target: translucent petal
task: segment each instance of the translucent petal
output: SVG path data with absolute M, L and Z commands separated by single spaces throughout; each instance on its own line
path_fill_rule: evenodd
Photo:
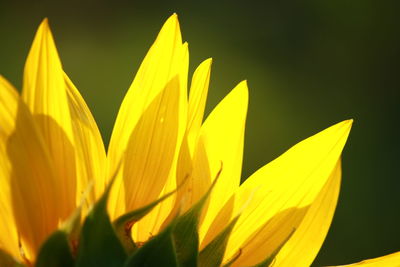
M 341 174 L 341 162 L 339 160 L 328 181 L 308 210 L 303 220 L 290 239 L 288 240 L 275 258 L 274 263 L 277 266 L 300 266 L 310 266 L 318 253 L 328 232 L 336 206 L 340 188 Z
M 208 176 L 205 177 L 205 182 L 204 186 L 198 186 L 194 184 L 199 180 L 197 179 L 193 180 L 194 177 L 190 175 L 192 171 L 192 159 L 203 119 L 203 117 L 208 90 L 210 76 L 211 58 L 201 63 L 196 70 L 193 76 L 190 91 L 188 107 L 188 120 L 185 133 L 179 155 L 177 170 L 177 184 L 181 184 L 184 186 L 177 192 L 177 198 L 176 207 L 185 210 L 189 209 L 192 204 L 201 197 L 203 193 L 207 190 L 210 184 L 210 180 Z M 208 169 L 208 162 L 205 153 L 201 153 L 205 150 L 203 148 L 202 151 L 196 153 L 197 164 L 200 164 L 199 160 L 204 160 L 206 165 L 203 167 Z M 183 203 L 181 198 L 185 198 Z M 210 172 L 206 171 L 204 172 L 208 174 Z M 184 180 L 188 178 L 190 180 Z
M 10 88 L 5 85 L 2 89 L 1 105 L 2 115 L 0 118 L 2 127 L 1 146 L 1 165 L 2 177 L 8 179 L 8 188 L 6 193 L 10 193 L 11 203 L 7 203 L 13 210 L 15 220 L 15 224 L 19 234 L 23 252 L 29 260 L 33 261 L 43 241 L 47 238 L 50 233 L 56 229 L 59 221 L 58 208 L 59 204 L 56 197 L 55 187 L 56 181 L 50 156 L 41 134 L 33 118 L 26 105 L 21 101 L 16 93 Z M 15 247 L 15 233 L 14 224 L 9 221 L 10 238 L 9 245 Z M 2 81 L 2 85 L 6 84 Z
M 34 116 L 35 122 L 38 125 L 51 156 L 53 165 L 57 176 L 57 182 L 52 190 L 56 192 L 59 197 L 58 203 L 61 219 L 65 219 L 71 214 L 76 205 L 76 169 L 73 132 L 64 76 L 61 64 L 46 18 L 41 24 L 36 34 L 25 65 L 22 97 L 25 102 Z
M 189 146 L 192 152 L 199 132 L 202 124 L 208 91 L 209 84 L 212 59 L 207 59 L 201 63 L 195 71 L 192 80 L 190 90 L 188 108 L 188 116 L 187 129 L 189 142 Z
M 247 84 L 244 80 L 236 86 L 217 106 L 208 117 L 201 129 L 199 145 L 193 159 L 194 165 L 191 179 L 199 181 L 193 185 L 193 192 L 199 196 L 201 196 L 209 186 L 210 181 L 216 178 L 217 172 L 222 168 L 218 181 L 210 196 L 209 203 L 204 220 L 200 229 L 200 240 L 204 235 L 209 226 L 219 211 L 239 186 L 240 182 L 242 163 L 245 124 L 248 102 L 248 91 Z
M 13 132 L 15 127 L 15 118 L 18 107 L 18 99 L 19 97 L 17 91 L 0 75 L 0 157 L 0 234 L 0 249 L 4 250 L 16 258 L 20 257 L 19 253 L 17 231 L 13 216 L 11 188 L 11 165 L 8 159 L 7 150 L 7 143 L 8 139 Z
M 88 197 L 88 201 L 92 203 L 101 196 L 105 188 L 105 177 L 106 155 L 102 138 L 95 121 L 88 107 L 80 94 L 68 77 L 64 74 L 66 86 L 68 101 L 71 117 L 75 142 L 75 150 L 77 161 L 77 173 L 78 177 L 77 182 L 77 202 L 82 201 L 82 194 L 86 192 L 91 192 Z M 94 185 L 94 190 L 89 190 L 90 185 L 93 181 Z
M 216 235 L 229 222 L 228 218 L 242 213 L 229 239 L 225 257 L 225 261 L 240 253 L 235 265 L 253 265 L 263 260 L 283 242 L 302 221 L 309 207 L 317 197 L 328 180 L 340 156 L 350 130 L 353 121 L 349 120 L 335 125 L 297 144 L 281 156 L 256 172 L 242 184 L 237 192 L 227 203 L 211 226 L 206 237 L 206 241 Z
M 160 195 L 174 166 L 186 125 L 186 107 L 187 99 L 186 86 L 188 61 L 187 44 L 182 44 L 181 36 L 177 17 L 174 13 L 166 22 L 160 32 L 155 42 L 144 59 L 138 72 L 122 103 L 114 128 L 110 143 L 108 154 L 109 164 L 109 171 L 113 171 L 123 156 L 123 168 L 115 183 L 110 199 L 110 209 L 112 217 L 120 215 L 124 212 L 137 208 L 153 201 Z

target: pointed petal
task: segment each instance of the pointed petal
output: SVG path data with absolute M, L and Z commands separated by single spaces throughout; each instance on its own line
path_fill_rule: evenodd
M 77 201 L 81 201 L 82 195 L 88 188 L 91 182 L 94 182 L 94 191 L 89 191 L 95 193 L 90 195 L 88 201 L 93 204 L 95 200 L 99 198 L 104 191 L 105 187 L 105 177 L 106 155 L 102 138 L 95 121 L 88 107 L 79 92 L 67 76 L 68 75 L 64 75 L 66 86 L 68 101 L 71 117 L 75 142 L 75 151 L 77 159 L 77 193 L 78 191 Z
M 2 177 L 8 177 L 12 204 L 8 203 L 13 209 L 16 227 L 17 227 L 25 257 L 32 261 L 39 249 L 42 243 L 51 232 L 55 230 L 58 224 L 58 213 L 57 209 L 59 204 L 56 200 L 56 196 L 54 191 L 55 183 L 55 178 L 49 154 L 46 146 L 34 120 L 27 107 L 11 89 L 4 86 L 0 103 L 2 111 L 0 118 L 0 124 L 4 126 L 1 138 L 1 166 L 3 174 Z M 13 244 L 14 233 L 13 232 L 10 241 L 10 245 Z
M 400 252 L 396 252 L 388 255 L 372 259 L 362 261 L 362 262 L 346 265 L 339 265 L 343 267 L 348 266 L 354 266 L 373 267 L 383 267 L 381 266 L 390 267 L 396 267 L 400 266 Z
M 189 97 L 188 110 L 188 117 L 187 128 L 189 143 L 192 152 L 193 148 L 201 127 L 203 120 L 204 111 L 208 92 L 208 88 L 209 84 L 212 59 L 207 59 L 201 63 L 195 71 L 192 79 Z
M 70 113 L 63 72 L 61 64 L 47 20 L 43 20 L 37 32 L 27 59 L 24 72 L 24 79 L 22 97 L 32 113 L 51 155 L 57 177 L 57 183 L 52 190 L 56 191 L 59 198 L 59 205 L 60 215 L 62 219 L 66 219 L 72 212 L 76 205 L 76 169 L 75 162 L 73 133 Z
M 180 82 L 179 109 L 179 123 L 178 121 L 179 128 L 177 133 L 178 135 L 176 152 L 173 159 L 171 171 L 169 173 L 167 180 L 163 189 L 159 196 L 160 197 L 176 189 L 177 185 L 177 175 L 176 169 L 179 153 L 179 147 L 181 147 L 182 140 L 182 136 L 186 122 L 185 117 L 187 113 L 187 77 L 189 58 L 188 43 L 182 44 L 183 58 L 180 68 L 180 78 L 181 76 Z M 134 225 L 133 230 L 133 235 L 136 241 L 145 241 L 152 235 L 154 235 L 159 232 L 168 216 L 170 215 L 176 202 L 176 193 L 174 195 L 159 204 L 147 215 L 144 218 Z
M 247 111 L 248 99 L 248 91 L 246 82 L 244 81 L 236 86 L 218 105 L 209 116 L 201 128 L 199 146 L 194 157 L 194 167 L 191 179 L 199 181 L 193 185 L 193 191 L 198 191 L 196 195 L 201 195 L 209 187 L 209 183 L 216 177 L 216 173 L 220 170 L 222 163 L 222 171 L 215 187 L 211 194 L 208 208 L 200 229 L 200 238 L 202 239 L 206 231 L 215 217 L 226 202 L 236 190 L 239 186 L 241 173 L 244 138 L 245 123 Z
M 161 193 L 172 170 L 180 145 L 186 125 L 186 111 L 187 95 L 186 90 L 187 68 L 188 61 L 187 44 L 182 45 L 181 36 L 177 16 L 174 14 L 167 20 L 145 58 L 122 104 L 116 121 L 111 139 L 108 154 L 110 172 L 113 170 L 122 157 L 125 151 L 123 171 L 116 180 L 110 199 L 110 211 L 113 218 L 125 212 L 134 209 L 154 201 Z
M 179 55 L 182 53 L 182 41 L 177 16 L 173 15 L 164 24 L 156 40 L 148 52 L 141 65 L 121 105 L 111 138 L 109 152 L 111 162 L 116 164 L 126 148 L 130 136 L 142 114 L 154 99 L 164 90 L 167 83 L 176 75 L 181 63 Z
M 328 181 L 320 193 L 307 212 L 303 220 L 290 239 L 288 240 L 275 258 L 274 263 L 277 266 L 310 266 L 318 253 L 328 232 L 336 206 L 340 188 L 341 174 L 341 162 L 339 160 Z
M 18 95 L 16 90 L 0 75 L 0 157 L 0 234 L 0 250 L 4 250 L 10 254 L 15 258 L 19 258 L 19 253 L 17 231 L 13 216 L 11 188 L 11 176 L 10 172 L 11 166 L 7 154 L 7 140 L 14 130 L 15 116 L 17 109 Z
M 193 196 L 191 193 L 191 188 L 196 187 L 193 183 L 192 179 L 183 183 L 186 178 L 189 177 L 192 171 L 192 159 L 203 119 L 204 112 L 208 90 L 209 80 L 210 78 L 211 58 L 201 63 L 195 71 L 192 80 L 188 105 L 188 117 L 185 135 L 183 139 L 179 154 L 176 179 L 178 184 L 183 184 L 183 187 L 182 189 L 178 191 L 177 200 L 174 207 L 186 210 L 196 201 L 192 200 L 186 200 L 185 206 L 181 201 L 183 197 L 198 199 L 202 196 Z M 203 194 L 209 185 L 209 181 L 206 182 L 204 190 L 198 190 Z
M 236 254 L 240 252 L 240 256 L 234 265 L 253 265 L 263 260 L 271 253 L 299 226 L 307 211 L 326 183 L 339 159 L 350 130 L 353 121 L 349 120 L 337 124 L 297 144 L 281 156 L 259 170 L 243 183 L 235 194 L 221 211 L 222 216 L 218 216 L 211 226 L 205 240 L 207 240 L 218 234 L 228 221 L 229 212 L 231 217 L 243 211 L 229 239 L 225 261 L 227 261 Z M 243 208 L 244 202 L 248 204 Z

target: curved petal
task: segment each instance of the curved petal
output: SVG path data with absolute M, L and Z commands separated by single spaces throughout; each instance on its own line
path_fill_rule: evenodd
M 341 172 L 341 161 L 339 160 L 326 184 L 308 210 L 304 218 L 290 239 L 284 245 L 275 258 L 274 263 L 276 266 L 289 267 L 293 266 L 304 267 L 310 266 L 318 253 L 324 241 L 330 227 L 336 206 L 340 190 Z
M 187 131 L 189 142 L 189 146 L 193 154 L 193 149 L 202 124 L 208 91 L 210 76 L 212 60 L 211 58 L 202 62 L 194 72 L 191 84 L 189 97 L 188 108 L 188 114 Z
M 105 189 L 105 177 L 106 155 L 102 138 L 95 121 L 88 107 L 79 92 L 67 76 L 64 74 L 66 86 L 68 102 L 70 111 L 74 137 L 75 141 L 75 147 L 77 171 L 77 202 L 81 201 L 82 195 L 88 188 L 91 182 L 94 182 L 94 189 L 93 194 L 90 194 L 88 201 L 93 204 L 95 200 L 99 198 Z
M 172 157 L 172 162 L 169 174 L 168 175 L 163 190 L 159 193 L 158 198 L 163 196 L 166 194 L 175 190 L 177 186 L 177 172 L 176 168 L 186 122 L 187 97 L 186 92 L 187 75 L 189 59 L 188 43 L 185 42 L 182 47 L 183 55 L 183 59 L 180 68 L 180 78 L 179 92 L 176 92 L 176 99 L 179 103 L 173 109 L 178 112 L 177 116 L 178 120 L 176 125 L 171 127 L 176 127 L 177 138 L 176 143 L 176 149 L 171 149 L 171 152 L 176 151 Z M 136 241 L 145 241 L 151 236 L 157 234 L 164 224 L 174 207 L 176 200 L 176 196 L 175 194 L 159 204 L 145 217 L 134 225 L 133 230 L 133 234 Z M 168 131 L 170 133 L 174 132 L 173 128 Z M 167 156 L 168 154 L 163 155 Z
M 10 254 L 15 258 L 19 258 L 19 249 L 18 244 L 17 229 L 14 221 L 12 205 L 11 182 L 11 177 L 10 172 L 11 168 L 7 153 L 7 140 L 14 130 L 15 119 L 15 115 L 18 108 L 18 99 L 19 97 L 17 91 L 0 75 L 0 157 L 0 234 L 0 249 L 4 250 Z
M 2 111 L 0 118 L 2 127 L 1 146 L 1 161 L 2 177 L 7 177 L 8 181 L 8 189 L 10 194 L 12 204 L 6 203 L 12 207 L 16 225 L 23 252 L 23 256 L 32 262 L 42 243 L 48 236 L 52 232 L 56 229 L 59 221 L 58 210 L 59 204 L 56 200 L 56 194 L 54 190 L 56 182 L 49 153 L 32 115 L 26 106 L 12 88 L 5 86 L 2 89 L 2 99 L 0 103 Z M 12 233 L 9 241 L 9 245 L 15 247 L 15 230 L 12 225 L 8 225 Z M 2 85 L 6 84 L 2 81 Z
M 171 172 L 177 155 L 186 125 L 186 107 L 187 103 L 186 86 L 188 57 L 187 50 L 187 44 L 182 44 L 177 16 L 175 14 L 166 21 L 154 44 L 146 56 L 121 106 L 112 135 L 108 154 L 110 170 L 114 169 L 126 149 L 126 153 L 123 162 L 123 171 L 116 180 L 110 200 L 111 214 L 118 217 L 122 212 L 137 208 L 153 201 L 159 196 Z
M 59 208 L 61 219 L 66 219 L 72 212 L 76 206 L 76 170 L 73 132 L 68 100 L 62 67 L 47 20 L 46 18 L 40 25 L 35 37 L 25 65 L 22 98 L 30 109 L 39 128 L 50 153 L 57 177 L 57 182 L 54 189 L 59 197 Z
M 190 91 L 188 107 L 188 120 L 185 135 L 183 139 L 179 155 L 177 169 L 177 184 L 182 184 L 182 188 L 177 193 L 177 200 L 175 204 L 175 208 L 186 210 L 190 208 L 192 204 L 196 202 L 208 188 L 210 181 L 207 181 L 208 176 L 208 170 L 206 154 L 202 153 L 204 149 L 199 152 L 196 152 L 196 164 L 200 164 L 199 160 L 203 160 L 206 165 L 201 165 L 206 169 L 203 169 L 207 176 L 204 177 L 205 183 L 203 187 L 200 179 L 194 179 L 191 175 L 193 164 L 194 149 L 199 150 L 196 146 L 200 129 L 202 124 L 207 95 L 210 76 L 210 71 L 212 60 L 208 59 L 201 63 L 195 71 L 193 75 Z M 183 181 L 189 177 L 189 181 Z M 200 186 L 196 184 L 200 182 Z
M 222 170 L 219 179 L 212 191 L 209 200 L 209 204 L 206 210 L 206 214 L 200 228 L 200 241 L 204 236 L 206 231 L 225 203 L 237 189 L 239 187 L 241 174 L 243 152 L 245 124 L 248 104 L 248 90 L 246 80 L 236 86 L 218 105 L 210 114 L 203 125 L 200 132 L 200 140 L 197 152 L 194 156 L 192 179 L 198 179 L 203 186 L 199 188 L 192 189 L 198 191 L 197 195 L 200 196 L 204 194 L 222 167 Z M 207 163 L 203 163 L 206 159 Z M 209 165 L 207 169 L 205 165 Z
M 383 267 L 381 266 L 388 267 L 399 267 L 400 265 L 400 252 L 396 252 L 388 255 L 372 259 L 362 261 L 362 262 L 346 265 L 339 265 L 343 267 L 346 266 L 354 266 L 373 267 Z
M 326 183 L 339 159 L 350 130 L 353 121 L 349 120 L 337 124 L 297 144 L 281 156 L 256 172 L 242 184 L 237 192 L 227 203 L 211 226 L 205 240 L 210 240 L 229 222 L 228 218 L 242 213 L 229 239 L 225 256 L 225 262 L 239 253 L 240 254 L 234 266 L 253 265 L 263 260 L 282 244 L 292 232 L 294 228 L 298 227 L 310 206 L 319 194 Z

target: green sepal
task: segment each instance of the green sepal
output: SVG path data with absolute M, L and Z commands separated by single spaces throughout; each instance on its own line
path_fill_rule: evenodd
M 176 224 L 173 230 L 173 238 L 174 244 L 176 249 L 179 266 L 186 267 L 192 267 L 197 266 L 198 249 L 199 245 L 198 228 L 198 223 L 202 208 L 204 203 L 197 203 L 201 205 L 196 205 L 187 212 L 181 216 L 176 219 Z
M 199 267 L 217 266 L 221 266 L 225 252 L 228 240 L 233 228 L 240 216 L 241 215 L 237 215 L 228 225 L 202 250 L 200 252 L 198 262 Z
M 182 215 L 176 218 L 176 223 L 173 232 L 173 238 L 178 259 L 179 266 L 186 267 L 190 267 L 197 266 L 198 261 L 199 247 L 198 226 L 202 211 L 219 177 L 222 170 L 222 165 L 216 177 L 208 190 L 200 199 L 200 200 L 187 211 Z
M 172 236 L 173 227 L 175 226 L 173 221 L 169 226 L 160 233 L 149 240 L 141 247 L 135 250 L 131 256 L 127 260 L 124 265 L 124 267 L 136 267 L 140 266 L 153 267 L 175 267 L 179 266 L 178 264 Z
M 127 256 L 125 251 L 114 229 L 107 212 L 107 203 L 111 188 L 114 178 L 107 187 L 101 198 L 98 201 L 85 219 L 81 232 L 78 248 L 76 263 L 76 267 L 121 267 Z
M 45 241 L 40 250 L 36 262 L 35 267 L 74 267 L 74 259 L 72 255 L 71 248 L 68 239 L 67 233 L 61 230 L 57 230 L 51 234 L 49 238 Z
M 146 215 L 156 206 L 161 202 L 176 192 L 177 191 L 172 191 L 159 199 L 143 207 L 130 212 L 123 215 L 117 218 L 113 223 L 116 233 L 127 253 L 130 254 L 137 248 L 136 245 L 132 239 L 131 234 L 131 229 L 134 223 L 138 221 Z
M 264 260 L 257 264 L 251 267 L 267 267 L 272 266 L 273 263 L 277 254 L 280 252 L 283 247 L 288 241 L 291 237 L 295 231 L 295 229 L 292 230 L 292 231 L 280 245 Z
M 6 252 L 4 250 L 0 249 L 0 266 L 5 267 L 23 267 L 27 266 L 23 264 L 18 262 L 10 255 Z

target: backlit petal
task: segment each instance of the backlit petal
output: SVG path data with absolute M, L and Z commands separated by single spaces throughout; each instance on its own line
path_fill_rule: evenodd
M 207 156 L 204 152 L 204 146 L 202 143 L 202 151 L 196 152 L 196 163 L 197 165 L 201 164 L 203 172 L 208 174 L 204 179 L 204 185 L 202 186 L 201 180 L 191 176 L 194 152 L 202 123 L 208 90 L 209 81 L 210 77 L 211 59 L 208 59 L 200 64 L 194 73 L 192 80 L 189 98 L 188 109 L 188 117 L 186 129 L 179 155 L 177 170 L 177 184 L 183 184 L 183 187 L 178 191 L 177 196 L 176 209 L 178 207 L 184 211 L 190 208 L 193 203 L 200 198 L 207 189 L 210 184 L 209 173 L 206 169 L 208 169 L 208 165 Z M 181 198 L 185 198 L 183 203 Z M 200 186 L 196 184 L 200 182 Z
M 178 131 L 177 146 L 173 158 L 172 167 L 164 187 L 159 196 L 160 198 L 166 194 L 175 190 L 177 186 L 176 171 L 176 167 L 179 154 L 179 147 L 182 141 L 182 136 L 186 122 L 186 118 L 184 117 L 187 113 L 187 87 L 186 89 L 189 58 L 188 44 L 184 43 L 182 47 L 183 51 L 183 57 L 180 74 L 181 80 L 179 98 L 179 105 L 178 110 L 180 110 L 178 125 Z M 145 241 L 152 235 L 156 234 L 164 224 L 165 220 L 170 214 L 176 202 L 176 194 L 163 201 L 158 205 L 145 217 L 137 223 L 135 225 L 133 229 L 135 240 L 141 241 Z
M 160 195 L 173 168 L 174 162 L 181 143 L 186 125 L 186 107 L 187 99 L 186 86 L 182 88 L 187 78 L 187 64 L 188 60 L 187 45 L 182 43 L 178 20 L 175 14 L 167 20 L 153 45 L 146 56 L 136 76 L 123 101 L 116 121 L 111 139 L 108 154 L 110 172 L 114 169 L 123 156 L 123 168 L 115 183 L 110 199 L 111 216 L 115 217 L 127 211 L 140 207 L 153 201 Z
M 53 231 L 57 228 L 58 222 L 58 208 L 59 204 L 56 200 L 56 194 L 54 190 L 56 180 L 53 172 L 53 168 L 49 153 L 33 117 L 26 106 L 15 92 L 11 92 L 12 88 L 8 88 L 5 85 L 2 89 L 1 106 L 2 114 L 0 123 L 3 127 L 1 145 L 1 156 L 2 174 L 9 179 L 9 189 L 12 205 L 8 203 L 13 209 L 15 220 L 15 224 L 21 239 L 22 249 L 26 257 L 32 261 L 37 253 L 42 243 L 48 236 Z M 14 240 L 14 231 L 10 223 L 11 237 L 9 245 L 15 247 Z
M 293 229 L 298 228 L 311 204 L 317 197 L 328 180 L 340 156 L 350 130 L 353 121 L 349 120 L 337 124 L 297 144 L 281 156 L 256 172 L 242 184 L 237 193 L 228 202 L 212 225 L 205 240 L 209 240 L 228 223 L 227 216 L 234 216 L 238 213 L 242 213 L 229 239 L 225 256 L 226 261 L 240 252 L 240 256 L 234 265 L 239 266 L 256 264 L 264 259 L 277 248 L 292 233 Z
M 201 128 L 199 145 L 194 156 L 194 166 L 192 174 L 192 179 L 200 181 L 193 186 L 193 191 L 197 191 L 198 196 L 202 195 L 208 189 L 210 181 L 216 178 L 218 171 L 222 168 L 219 179 L 210 195 L 209 203 L 204 220 L 200 229 L 200 237 L 203 238 L 206 231 L 213 220 L 225 203 L 237 189 L 239 187 L 241 174 L 243 150 L 245 125 L 248 102 L 248 91 L 247 84 L 244 80 L 236 86 L 217 106 L 210 114 Z M 204 162 L 206 155 L 208 168 Z
M 203 121 L 204 110 L 205 108 L 208 91 L 212 59 L 207 59 L 200 64 L 194 73 L 193 76 L 190 89 L 188 108 L 188 116 L 187 129 L 189 142 L 189 146 L 192 152 L 195 143 Z
M 10 174 L 11 167 L 7 153 L 7 142 L 10 135 L 12 134 L 15 127 L 15 118 L 18 107 L 18 99 L 19 97 L 17 91 L 0 75 L 0 157 L 0 234 L 0 249 L 4 250 L 12 255 L 13 257 L 18 258 L 19 254 L 17 231 L 14 221 L 12 206 L 11 183 L 11 172 Z
M 84 100 L 69 78 L 65 75 L 65 80 L 68 100 L 72 123 L 75 142 L 75 150 L 77 161 L 77 173 L 78 177 L 77 182 L 77 202 L 81 202 L 83 192 L 87 192 L 91 182 L 94 182 L 94 190 L 89 190 L 89 192 L 94 192 L 89 194 L 88 199 L 89 203 L 94 203 L 95 199 L 98 199 L 105 189 L 105 177 L 106 155 L 102 139 L 96 123 L 89 109 Z
M 25 65 L 22 97 L 32 113 L 50 153 L 57 178 L 57 182 L 52 190 L 56 192 L 59 197 L 58 203 L 61 219 L 65 219 L 71 214 L 76 205 L 76 171 L 74 145 L 73 132 L 64 76 L 61 64 L 47 20 L 43 20 L 36 34 Z
M 326 236 L 331 223 L 336 206 L 340 188 L 341 174 L 341 162 L 339 160 L 328 181 L 308 210 L 303 220 L 292 236 L 280 251 L 275 258 L 274 264 L 277 266 L 287 267 L 298 266 L 310 266 L 320 249 Z

